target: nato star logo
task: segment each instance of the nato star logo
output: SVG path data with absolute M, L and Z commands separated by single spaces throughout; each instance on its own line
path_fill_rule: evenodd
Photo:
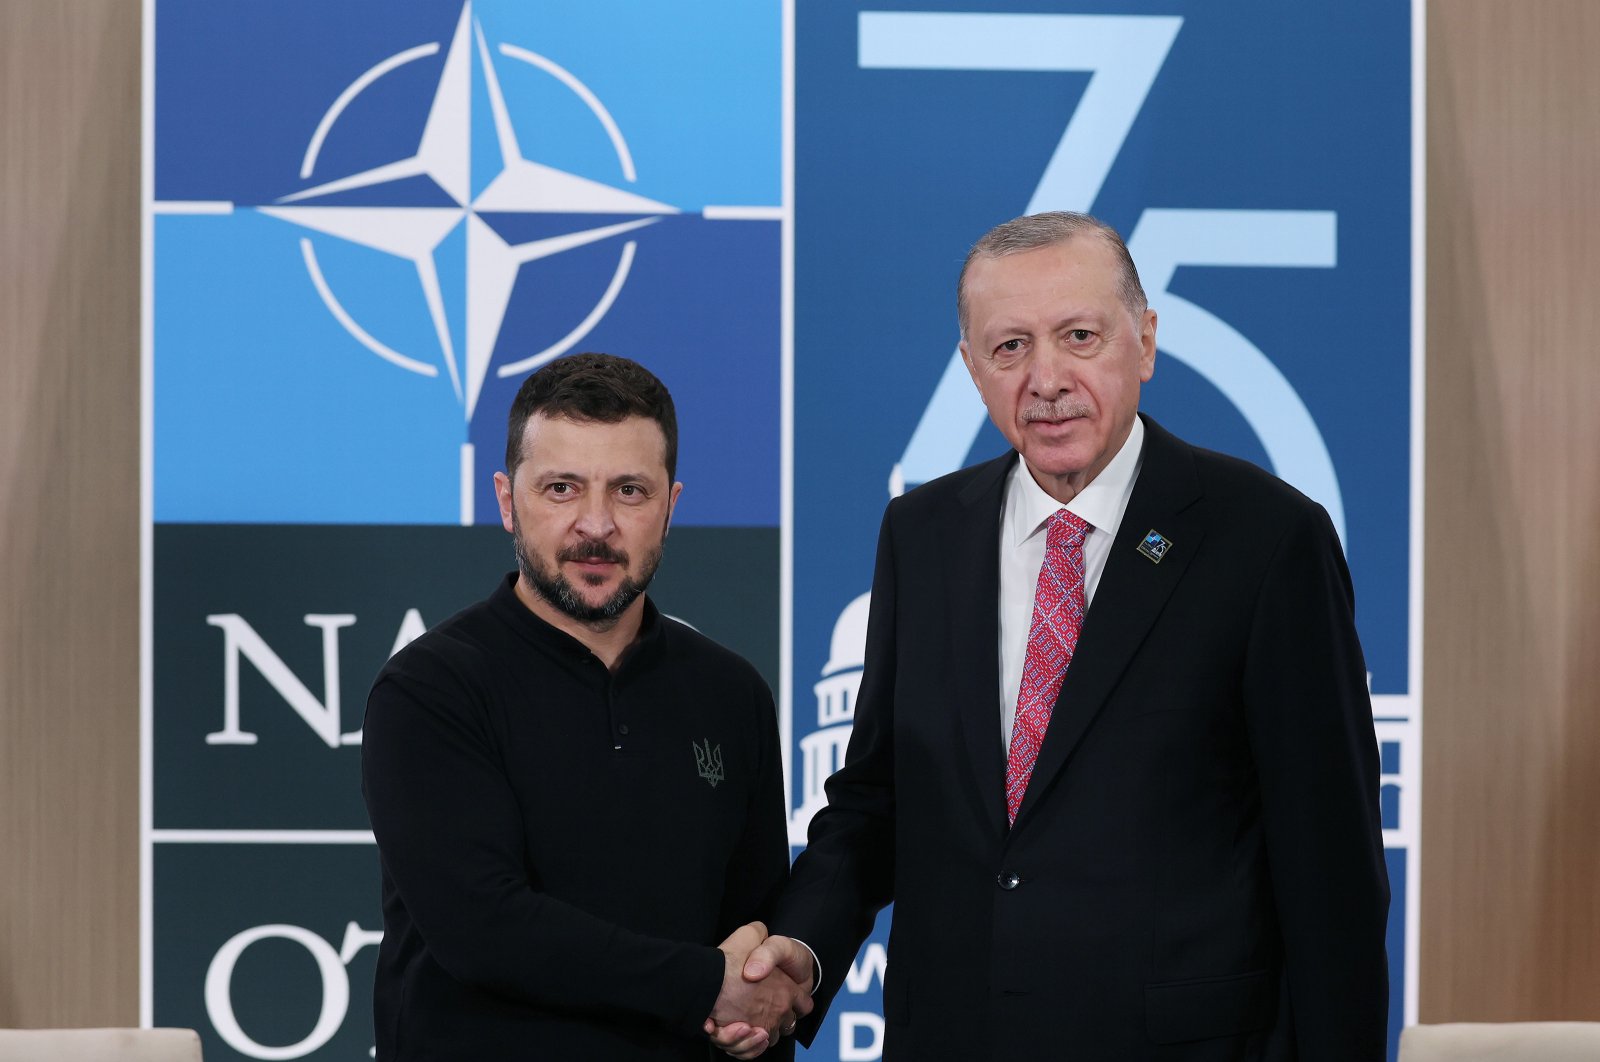
M 294 225 L 304 277 L 260 296 L 273 306 L 299 286 L 353 343 L 349 348 L 327 348 L 327 357 L 362 357 L 362 348 L 398 371 L 447 385 L 461 414 L 459 520 L 470 524 L 483 502 L 474 493 L 486 480 L 470 439 L 493 434 L 472 428 L 478 411 L 503 407 L 514 380 L 577 348 L 626 296 L 630 276 L 660 276 L 663 255 L 677 254 L 684 236 L 651 237 L 655 258 L 639 260 L 638 234 L 665 221 L 783 221 L 783 206 L 682 206 L 665 200 L 685 193 L 681 178 L 657 199 L 635 190 L 640 176 L 626 126 L 645 139 L 656 170 L 679 172 L 663 155 L 662 123 L 686 119 L 662 106 L 642 113 L 634 100 L 619 123 L 600 93 L 555 59 L 524 45 L 539 43 L 538 21 L 512 9 L 508 30 L 486 4 L 481 19 L 471 0 L 462 5 L 448 40 L 425 37 L 378 61 L 360 61 L 336 76 L 349 77 L 308 131 L 297 170 L 302 186 L 237 211 Z M 374 135 L 373 121 L 410 124 L 394 107 L 397 98 L 426 108 L 419 137 Z M 231 201 L 157 201 L 156 214 L 234 214 Z M 571 169 L 572 149 L 557 138 L 582 137 L 583 173 Z M 347 150 L 329 150 L 353 141 L 373 148 L 352 168 Z M 567 32 L 548 37 L 558 51 L 589 38 Z M 430 59 L 439 71 L 430 95 L 420 88 Z M 531 272 L 522 267 L 539 262 L 577 262 Z M 546 121 L 552 106 L 560 112 L 555 126 Z M 384 144 L 400 148 L 384 159 Z
M 474 414 L 520 265 L 643 228 L 677 208 L 526 159 L 514 130 L 489 44 L 468 3 L 463 8 L 416 153 L 388 164 L 323 183 L 284 197 L 261 212 L 413 262 L 439 344 L 445 369 L 468 421 Z M 528 372 L 574 347 L 606 313 L 627 279 L 636 245 L 630 241 L 621 248 L 612 280 L 598 304 L 558 342 L 496 368 L 501 378 Z M 312 240 L 301 240 L 308 273 L 327 308 L 361 345 L 403 369 L 428 376 L 438 375 L 440 366 L 382 344 L 346 311 L 322 275 Z M 500 165 L 499 173 L 477 195 L 472 194 L 472 60 L 475 53 L 487 85 Z M 635 166 L 622 132 L 598 98 L 570 73 L 544 56 L 511 44 L 499 45 L 501 57 L 531 65 L 558 79 L 583 100 L 608 134 L 627 180 L 635 179 Z M 364 73 L 329 108 L 307 148 L 301 169 L 302 178 L 314 177 L 323 139 L 348 105 L 371 83 L 400 66 L 438 52 L 436 43 L 398 53 Z M 395 188 L 418 177 L 428 177 L 451 202 L 446 206 L 382 205 L 340 206 L 317 203 L 355 190 Z M 463 307 L 452 307 L 441 285 L 434 254 L 447 237 L 465 226 L 468 283 Z M 561 234 L 519 242 L 507 234 L 506 215 L 546 215 L 569 220 Z M 451 326 L 455 313 L 465 317 L 465 350 L 456 351 Z M 585 214 L 627 218 L 600 225 L 584 225 Z

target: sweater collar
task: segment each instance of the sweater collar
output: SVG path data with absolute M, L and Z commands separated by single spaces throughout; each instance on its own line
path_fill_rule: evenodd
M 554 655 L 581 660 L 595 656 L 581 641 L 544 620 L 527 607 L 517 595 L 514 588 L 519 574 L 515 570 L 501 578 L 489 600 L 490 607 L 527 641 Z M 637 638 L 622 655 L 619 671 L 653 655 L 662 639 L 664 626 L 659 611 L 647 593 L 643 598 L 643 613 Z

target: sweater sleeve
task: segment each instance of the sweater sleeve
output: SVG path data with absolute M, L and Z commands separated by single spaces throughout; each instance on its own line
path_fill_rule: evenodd
M 592 1014 L 645 1016 L 688 1035 L 698 1036 L 720 990 L 725 960 L 717 948 L 650 937 L 621 927 L 537 890 L 527 865 L 520 812 L 490 733 L 471 707 L 479 698 L 446 674 L 437 683 L 392 669 L 380 677 L 368 700 L 362 755 L 363 791 L 385 872 L 431 957 L 451 976 L 468 985 L 535 1006 Z
M 770 922 L 789 871 L 789 854 L 780 744 L 774 702 L 764 683 L 755 678 L 749 702 L 750 722 L 759 742 L 759 776 L 752 791 L 741 834 L 726 872 L 723 900 L 719 915 L 718 932 L 724 937 L 751 920 Z
M 786 801 L 783 786 L 782 756 L 775 704 L 763 681 L 755 677 L 749 703 L 752 727 L 757 730 L 760 752 L 758 777 L 747 808 L 744 827 L 726 871 L 723 902 L 719 914 L 719 933 L 724 937 L 751 920 L 760 920 L 770 928 L 780 894 L 789 877 L 789 854 Z M 780 1062 L 794 1058 L 795 1042 L 786 1036 L 762 1054 L 762 1059 Z

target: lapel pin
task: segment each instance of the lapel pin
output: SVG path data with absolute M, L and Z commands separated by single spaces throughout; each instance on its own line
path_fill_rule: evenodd
M 1172 542 L 1152 528 L 1137 546 L 1137 551 L 1152 562 L 1159 564 L 1170 548 Z

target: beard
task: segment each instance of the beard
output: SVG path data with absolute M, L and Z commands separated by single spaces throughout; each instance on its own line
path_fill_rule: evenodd
M 513 509 L 513 548 L 519 571 L 540 597 L 563 614 L 583 624 L 606 629 L 615 625 L 621 615 L 646 590 L 658 567 L 662 556 L 662 545 L 658 544 L 643 556 L 636 575 L 625 578 L 609 598 L 597 605 L 590 604 L 581 597 L 571 583 L 557 568 L 546 567 L 541 557 L 524 546 L 519 522 Z M 555 558 L 557 565 L 571 561 L 600 560 L 626 565 L 630 555 L 597 541 L 591 541 L 559 551 Z

